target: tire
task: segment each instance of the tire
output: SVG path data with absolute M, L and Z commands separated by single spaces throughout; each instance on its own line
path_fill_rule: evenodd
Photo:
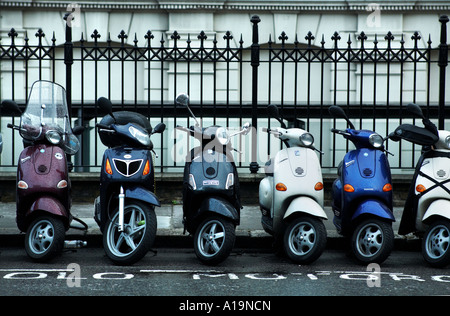
M 215 216 L 211 216 L 204 219 L 197 228 L 194 238 L 194 249 L 197 257 L 203 264 L 210 265 L 216 265 L 225 260 L 230 254 L 235 242 L 235 226 L 231 221 L 221 217 Z
M 56 217 L 50 216 L 40 216 L 31 223 L 27 230 L 25 241 L 25 250 L 29 257 L 38 262 L 46 262 L 52 259 L 61 253 L 63 249 L 66 229 L 62 220 Z
M 318 259 L 323 252 L 326 246 L 327 236 L 325 227 L 322 221 L 314 217 L 302 216 L 303 217 L 298 217 L 289 222 L 284 232 L 283 241 L 283 245 L 284 251 L 291 261 L 300 264 L 309 264 Z
M 358 263 L 363 264 L 376 263 L 380 264 L 386 260 L 391 253 L 394 246 L 394 235 L 391 223 L 378 219 L 373 218 L 362 221 L 353 232 L 351 243 L 351 248 L 354 256 Z
M 447 266 L 450 262 L 450 222 L 446 220 L 437 220 L 430 225 L 427 229 L 423 238 L 422 243 L 422 254 L 424 258 L 427 263 L 434 267 L 441 268 Z
M 126 200 L 124 208 L 124 232 L 118 232 L 119 218 L 119 210 L 117 207 L 106 224 L 103 236 L 103 245 L 107 256 L 117 265 L 131 265 L 143 258 L 152 247 L 156 237 L 157 223 L 156 216 L 153 208 L 148 204 L 133 200 Z

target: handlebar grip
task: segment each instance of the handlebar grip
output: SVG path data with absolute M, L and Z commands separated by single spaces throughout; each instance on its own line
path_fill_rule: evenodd
M 262 130 L 264 132 L 270 133 L 270 129 L 265 127 L 263 127 Z
M 333 128 L 332 127 L 331 132 L 336 133 L 342 132 L 340 130 Z
M 13 129 L 14 127 L 14 125 L 10 123 L 8 123 L 7 126 L 7 128 L 9 128 Z

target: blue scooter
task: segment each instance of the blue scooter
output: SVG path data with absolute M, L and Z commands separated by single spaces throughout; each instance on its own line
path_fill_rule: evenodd
M 392 209 L 392 185 L 390 168 L 383 143 L 385 139 L 375 132 L 367 130 L 356 130 L 344 111 L 339 106 L 330 106 L 329 111 L 334 118 L 345 118 L 349 128 L 345 130 L 332 129 L 331 131 L 341 135 L 352 142 L 356 148 L 347 153 L 338 168 L 338 177 L 333 184 L 333 198 L 332 207 L 334 214 L 334 223 L 339 233 L 346 237 L 351 237 L 351 250 L 357 262 L 363 264 L 384 262 L 389 256 L 393 248 L 394 242 L 394 235 L 391 223 L 395 221 Z
M 161 205 L 154 193 L 154 184 L 153 145 L 150 136 L 155 133 L 162 133 L 165 129 L 165 123 L 160 123 L 152 128 L 147 118 L 139 113 L 124 111 L 112 112 L 112 105 L 108 99 L 101 97 L 98 101 L 100 108 L 109 113 L 97 125 L 99 135 L 103 144 L 108 147 L 104 153 L 100 177 L 100 195 L 95 202 L 95 212 L 94 217 L 103 234 L 103 243 L 106 254 L 116 265 L 130 265 L 143 258 L 152 246 L 156 237 L 157 223 L 154 208 Z

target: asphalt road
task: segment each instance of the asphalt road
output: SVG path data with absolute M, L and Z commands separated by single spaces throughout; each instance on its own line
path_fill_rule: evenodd
M 169 310 L 188 308 L 190 303 L 197 302 L 192 308 L 207 308 L 205 304 L 221 297 L 213 309 L 222 309 L 226 307 L 236 310 L 253 307 L 261 309 L 272 303 L 272 311 L 280 302 L 274 297 L 310 296 L 383 296 L 450 295 L 450 267 L 443 269 L 434 269 L 425 264 L 419 251 L 395 251 L 382 266 L 358 266 L 340 249 L 327 249 L 316 262 L 308 266 L 300 266 L 292 263 L 286 258 L 278 256 L 268 250 L 236 249 L 226 261 L 217 266 L 211 267 L 203 265 L 198 261 L 192 249 L 186 248 L 158 248 L 156 253 L 151 252 L 135 265 L 127 267 L 114 266 L 105 255 L 102 248 L 89 248 L 67 251 L 50 263 L 46 264 L 37 264 L 31 261 L 20 247 L 0 248 L 0 296 L 31 296 L 74 296 L 153 296 L 152 301 L 163 296 L 172 298 Z M 289 298 L 286 303 L 295 305 L 297 300 Z

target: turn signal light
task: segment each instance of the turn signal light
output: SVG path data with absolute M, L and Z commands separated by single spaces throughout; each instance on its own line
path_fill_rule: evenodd
M 281 183 L 277 183 L 276 186 L 276 190 L 281 191 L 287 191 L 287 188 L 285 184 Z
M 144 168 L 143 173 L 144 176 L 149 174 L 150 173 L 150 169 L 149 160 L 147 160 L 147 161 Z
M 416 190 L 417 192 L 421 193 L 425 191 L 426 191 L 426 189 L 424 185 L 420 184 L 416 186 Z
M 65 180 L 60 180 L 62 181 L 58 182 L 57 187 L 58 188 L 60 189 L 65 188 L 68 186 L 68 182 Z
M 28 189 L 28 185 L 25 181 L 21 180 L 19 181 L 18 182 L 18 188 L 23 189 Z
M 314 188 L 316 191 L 319 191 L 323 189 L 323 184 L 322 182 L 318 182 L 318 184 L 317 182 Z
M 345 192 L 347 192 L 351 193 L 355 191 L 354 187 L 352 185 L 348 184 L 346 184 L 345 186 L 344 184 L 344 188 L 343 186 Z
M 108 158 L 106 161 L 105 167 L 105 171 L 109 174 L 111 175 L 113 174 L 112 169 Z
M 382 190 L 384 191 L 382 192 L 387 192 L 392 191 L 392 185 L 389 183 L 388 183 L 384 185 Z

